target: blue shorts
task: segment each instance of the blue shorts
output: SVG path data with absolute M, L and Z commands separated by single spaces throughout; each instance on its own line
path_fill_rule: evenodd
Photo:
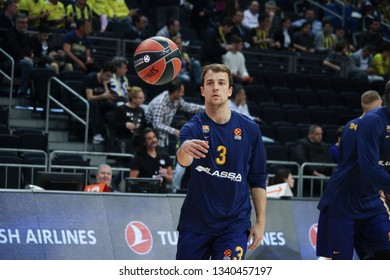
M 331 258 L 335 260 L 344 260 L 353 259 L 353 255 L 354 247 L 360 259 L 368 255 L 390 250 L 390 222 L 388 214 L 384 212 L 373 217 L 364 219 L 350 219 L 331 216 L 325 212 L 321 212 L 320 215 L 317 234 L 317 255 Z
M 243 260 L 245 257 L 247 249 L 248 236 L 249 232 L 233 233 L 228 233 L 218 236 L 214 236 L 186 231 L 180 231 L 178 241 L 176 259 L 179 260 L 210 260 L 208 259 L 217 260 Z

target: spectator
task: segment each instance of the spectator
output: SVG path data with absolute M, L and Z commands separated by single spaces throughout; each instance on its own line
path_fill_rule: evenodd
M 117 56 L 112 59 L 112 63 L 114 68 L 114 72 L 112 77 L 110 81 L 110 90 L 118 95 L 118 97 L 116 101 L 117 106 L 120 106 L 124 104 L 128 101 L 127 94 L 128 94 L 128 90 L 130 86 L 127 78 L 126 75 L 128 71 L 128 62 L 126 58 L 121 56 Z
M 390 44 L 386 43 L 382 45 L 381 50 L 381 51 L 374 55 L 373 59 L 372 60 L 372 66 L 374 70 L 374 74 L 383 77 L 385 81 L 389 80 L 390 74 Z
M 259 16 L 259 12 L 260 6 L 258 1 L 252 1 L 244 12 L 244 18 L 242 22 L 242 24 L 250 29 L 257 28 L 259 25 L 259 19 L 258 21 Z
M 348 50 L 348 46 L 344 41 L 336 43 L 334 50 L 329 53 L 327 57 L 323 60 L 322 64 L 327 68 L 331 74 L 338 76 L 343 76 L 346 69 L 345 68 L 349 66 L 349 58 L 347 54 Z
M 360 47 L 362 47 L 368 44 L 373 45 L 375 48 L 376 52 L 380 51 L 380 48 L 383 42 L 383 38 L 382 40 L 383 35 L 381 32 L 381 23 L 379 19 L 377 18 L 373 18 L 369 20 L 369 25 L 367 30 L 363 32 L 360 43 Z
M 141 107 L 145 100 L 145 96 L 142 88 L 134 86 L 135 87 L 129 88 L 128 101 L 123 105 L 115 109 L 115 120 L 111 125 L 115 129 L 118 140 L 116 144 L 121 148 L 120 152 L 125 153 L 135 153 L 136 143 L 138 145 L 141 132 L 146 126 L 145 110 Z
M 149 22 L 147 17 L 144 15 L 137 13 L 135 13 L 132 17 L 133 25 L 126 35 L 125 36 L 126 39 L 137 41 L 135 42 L 140 42 L 152 36 L 147 28 Z
M 251 31 L 252 45 L 260 49 L 264 49 L 276 47 L 274 40 L 270 37 L 269 30 L 270 19 L 268 15 L 262 13 L 259 17 L 259 25 L 257 28 L 251 29 Z
M 136 14 L 137 9 L 130 9 L 127 5 L 125 0 L 107 0 L 107 4 L 112 10 L 113 16 L 112 14 L 111 22 L 113 31 L 120 37 L 123 38 L 125 34 L 127 34 L 130 29 L 131 29 L 132 25 L 132 16 L 135 12 Z
M 242 24 L 243 18 L 243 11 L 239 9 L 237 10 L 236 10 L 232 18 L 233 21 L 235 25 L 234 26 L 231 32 L 233 37 L 233 35 L 238 36 L 242 39 L 244 43 L 244 47 L 249 47 L 250 45 L 250 29 L 246 26 Z
M 158 145 L 163 151 L 168 151 L 169 143 L 169 135 L 174 135 L 177 139 L 179 136 L 179 130 L 172 127 L 171 125 L 173 118 L 178 110 L 190 113 L 196 113 L 201 111 L 205 108 L 201 105 L 185 102 L 183 98 L 185 90 L 182 80 L 176 79 L 169 84 L 168 90 L 163 92 L 154 98 L 149 104 L 146 113 L 146 119 L 159 134 Z
M 8 30 L 5 35 L 6 39 L 4 43 L 5 50 L 10 54 L 15 61 L 16 67 L 21 68 L 21 83 L 20 87 L 17 92 L 18 94 L 27 95 L 29 94 L 29 84 L 31 72 L 34 66 L 33 59 L 33 51 L 30 45 L 30 37 L 27 32 L 28 28 L 28 19 L 27 15 L 23 14 L 19 14 L 16 18 L 15 27 Z
M 340 141 L 344 126 L 341 126 L 337 129 L 336 134 L 336 143 L 335 143 L 329 147 L 328 152 L 334 163 L 338 163 L 339 162 L 340 154 Z
M 309 126 L 308 133 L 307 137 L 298 140 L 295 150 L 296 161 L 300 164 L 307 162 L 326 163 L 332 163 L 332 160 L 329 155 L 328 151 L 329 145 L 323 142 L 322 141 L 323 131 L 320 125 L 313 124 Z M 322 177 L 331 175 L 332 169 L 328 167 L 316 166 L 310 166 L 305 169 L 305 174 L 310 175 Z
M 204 32 L 209 28 L 210 24 L 210 20 L 213 15 L 212 11 L 212 7 L 213 3 L 211 1 L 207 0 L 189 0 L 193 7 L 192 8 L 190 18 L 191 16 L 191 25 L 197 32 L 199 39 L 203 40 L 204 38 Z
M 173 179 L 173 166 L 169 155 L 165 153 L 160 151 L 158 145 L 158 137 L 156 131 L 151 128 L 146 128 L 143 132 L 141 136 L 141 140 L 138 146 L 138 152 L 131 164 L 130 170 L 129 177 L 133 178 L 140 177 L 161 178 L 162 183 L 160 188 L 159 193 L 166 193 L 167 189 L 166 185 L 172 183 Z
M 110 191 L 115 191 L 112 186 L 111 184 L 112 180 L 112 169 L 110 165 L 106 164 L 100 164 L 98 168 L 95 177 L 96 175 L 96 184 L 104 184 L 112 190 Z
M 300 31 L 293 34 L 293 45 L 296 50 L 303 53 L 314 53 L 315 51 L 314 39 L 314 35 L 311 31 L 312 27 L 311 23 L 307 21 L 305 21 L 302 25 Z
M 62 50 L 55 51 L 53 47 L 48 40 L 50 31 L 50 26 L 46 24 L 41 24 L 38 28 L 38 33 L 32 37 L 31 36 L 30 44 L 34 55 L 33 59 L 35 66 L 40 67 L 49 67 L 58 75 L 60 74 L 60 70 L 72 71 L 73 69 L 72 64 L 68 63 L 65 63 L 65 56 Z
M 112 18 L 113 17 L 113 13 L 112 9 L 108 6 L 106 0 L 92 0 L 91 7 L 93 14 L 94 19 L 93 21 L 95 24 L 96 20 L 99 24 L 100 32 L 105 32 L 107 28 L 108 24 L 108 18 Z
M 275 175 L 272 182 L 273 185 L 285 183 L 292 189 L 294 188 L 295 182 L 294 178 L 293 178 L 291 170 L 290 170 L 286 168 L 278 168 L 275 173 Z
M 241 38 L 237 36 L 232 36 L 232 49 L 222 56 L 223 64 L 227 66 L 231 70 L 234 82 L 237 82 L 243 84 L 247 84 L 252 82 L 253 78 L 249 76 L 246 66 L 245 58 L 242 52 L 243 47 L 243 43 Z
M 83 71 L 98 71 L 98 68 L 93 59 L 91 55 L 90 46 L 89 41 L 87 37 L 91 30 L 91 25 L 89 21 L 85 19 L 77 20 L 76 26 L 76 30 L 66 33 L 63 37 L 63 50 L 67 58 L 67 62 L 72 63 L 74 69 L 80 69 Z
M 218 27 L 211 27 L 206 31 L 203 42 L 202 47 L 202 59 L 203 65 L 214 63 L 222 63 L 222 55 L 228 51 L 232 49 L 232 45 L 230 44 L 230 40 L 231 32 L 234 26 L 234 22 L 229 18 L 224 18 Z
M 18 13 L 18 8 L 15 0 L 8 0 L 4 2 L 4 7 L 3 5 L 4 12 L 0 14 L 0 28 L 3 28 L 8 30 L 14 28 L 15 28 L 15 24 L 14 20 L 16 16 Z
M 310 22 L 312 27 L 311 33 L 316 34 L 321 31 L 322 31 L 322 23 L 316 19 L 315 10 L 311 7 L 307 7 L 305 11 L 305 13 L 304 18 L 294 21 L 292 24 L 293 27 L 300 28 L 304 22 Z
M 281 24 L 281 19 L 279 15 L 277 14 L 278 10 L 278 8 L 275 1 L 267 1 L 265 4 L 265 12 L 268 16 L 269 15 L 270 22 L 270 26 L 269 31 L 271 37 L 273 37 L 277 29 L 279 29 Z
M 281 21 L 281 26 L 275 32 L 273 37 L 275 44 L 275 48 L 281 50 L 293 50 L 294 45 L 293 44 L 293 33 L 291 27 L 290 29 L 291 24 L 291 20 L 288 18 L 283 18 Z
M 366 80 L 370 81 L 379 79 L 383 80 L 383 77 L 376 75 L 372 75 L 374 74 L 374 70 L 371 65 L 372 65 L 372 58 L 375 51 L 375 47 L 371 45 L 365 45 L 365 46 L 352 54 L 350 58 L 350 62 L 349 66 L 348 77 L 355 80 Z
M 170 19 L 166 24 L 166 25 L 159 30 L 156 35 L 157 36 L 161 36 L 166 38 L 171 39 L 176 36 L 181 36 L 180 33 L 180 21 L 177 19 Z
M 65 28 L 66 18 L 66 14 L 64 5 L 61 1 L 57 0 L 48 0 L 48 2 L 46 2 L 46 11 L 48 14 L 46 21 L 51 27 L 62 29 Z
M 92 10 L 86 0 L 77 0 L 74 2 L 69 3 L 66 8 L 67 22 L 67 26 L 72 29 L 76 29 L 76 22 L 81 19 L 86 19 L 92 22 L 93 18 L 92 14 Z
M 231 98 L 228 101 L 228 106 L 230 110 L 235 111 L 242 114 L 255 121 L 260 124 L 262 121 L 259 117 L 255 116 L 252 116 L 249 111 L 247 103 L 246 96 L 245 88 L 242 86 L 234 86 L 233 89 Z
M 177 45 L 182 55 L 182 66 L 179 73 L 177 77 L 183 81 L 187 82 L 191 82 L 192 81 L 197 84 L 201 83 L 200 82 L 201 76 L 201 65 L 199 61 L 199 60 L 189 56 L 188 52 L 187 52 L 183 50 L 182 41 L 180 36 L 177 36 L 172 38 L 173 42 Z
M 46 9 L 46 1 L 42 0 L 23 0 L 19 2 L 19 11 L 20 13 L 24 13 L 28 15 L 29 25 L 29 29 L 36 29 L 39 27 L 40 23 L 43 23 L 47 18 L 49 14 Z
M 330 53 L 334 49 L 336 42 L 336 37 L 334 33 L 333 32 L 333 28 L 330 21 L 326 20 L 324 20 L 322 26 L 322 31 L 316 33 L 315 35 L 314 42 L 315 48 L 317 53 L 322 54 L 326 54 Z
M 92 72 L 87 75 L 85 79 L 86 96 L 88 101 L 90 105 L 90 118 L 93 134 L 93 143 L 98 144 L 104 141 L 104 138 L 102 137 L 101 130 L 103 128 L 101 119 L 104 117 L 107 112 L 117 109 L 115 102 L 118 97 L 118 95 L 111 93 L 108 85 L 113 74 L 114 70 L 111 62 L 106 62 L 103 67 L 98 73 Z

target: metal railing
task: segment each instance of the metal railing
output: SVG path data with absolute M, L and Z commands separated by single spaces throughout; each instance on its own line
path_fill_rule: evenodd
M 338 164 L 328 163 L 304 162 L 299 170 L 299 174 L 298 191 L 297 196 L 299 197 L 303 197 L 304 195 L 304 180 L 310 180 L 310 197 L 314 196 L 315 189 L 313 188 L 319 188 L 319 192 L 318 195 L 321 196 L 325 187 L 326 183 L 330 177 L 331 176 L 324 176 L 324 177 L 309 175 L 305 175 L 305 168 L 308 167 L 324 167 L 335 168 Z
M 56 104 L 64 110 L 79 122 L 85 126 L 84 147 L 84 151 L 87 151 L 88 147 L 88 142 L 89 120 L 89 116 L 90 106 L 88 101 L 72 89 L 59 79 L 55 77 L 51 77 L 48 81 L 47 98 L 46 113 L 45 132 L 48 133 L 49 127 L 50 105 L 50 100 Z M 81 118 L 70 109 L 59 101 L 55 97 L 51 95 L 51 81 L 58 83 L 61 87 L 65 88 L 68 92 L 84 103 L 86 108 L 86 116 L 85 120 Z
M 14 80 L 14 76 L 15 62 L 13 58 L 6 52 L 1 48 L 0 47 L 0 52 L 6 57 L 10 60 L 11 66 L 11 71 L 10 76 L 1 69 L 0 70 L 0 74 L 6 78 L 9 82 L 10 83 L 9 94 L 9 111 L 11 114 L 12 100 L 13 88 Z

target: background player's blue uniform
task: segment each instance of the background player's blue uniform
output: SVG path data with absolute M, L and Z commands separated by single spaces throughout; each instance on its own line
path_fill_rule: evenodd
M 364 252 L 376 252 L 390 249 L 390 241 L 387 235 L 390 230 L 390 225 L 387 214 L 382 202 L 379 198 L 379 190 L 383 189 L 387 193 L 390 189 L 390 176 L 387 171 L 390 161 L 390 120 L 386 106 L 369 112 L 363 118 L 354 120 L 348 123 L 342 134 L 340 162 L 330 179 L 318 206 L 321 212 L 319 222 L 317 245 L 317 254 L 322 255 L 327 253 L 325 247 L 329 246 L 328 257 L 344 259 L 352 258 L 353 244 L 354 238 L 360 238 L 355 246 L 365 247 Z M 333 233 L 329 235 L 323 234 L 329 230 Z M 328 218 L 323 219 L 324 213 Z
M 267 176 L 265 153 L 260 131 L 256 123 L 244 116 L 232 111 L 230 120 L 224 124 L 218 124 L 213 121 L 203 112 L 195 116 L 182 127 L 180 134 L 180 143 L 192 139 L 208 140 L 210 147 L 206 158 L 194 159 L 191 168 L 191 175 L 187 195 L 182 207 L 178 226 L 178 230 L 195 233 L 192 239 L 198 234 L 213 236 L 220 236 L 224 234 L 250 232 L 250 225 L 251 206 L 249 192 L 251 187 L 260 187 L 265 189 Z

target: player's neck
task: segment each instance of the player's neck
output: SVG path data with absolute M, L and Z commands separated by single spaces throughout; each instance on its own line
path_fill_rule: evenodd
M 207 116 L 215 122 L 219 124 L 223 124 L 228 122 L 229 121 L 231 116 L 231 112 L 226 103 L 226 106 L 214 106 L 206 105 L 205 110 Z

